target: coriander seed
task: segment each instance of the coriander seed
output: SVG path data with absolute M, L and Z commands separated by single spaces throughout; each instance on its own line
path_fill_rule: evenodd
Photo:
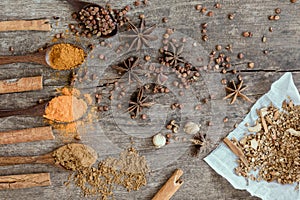
M 242 33 L 243 37 L 250 37 L 250 32 L 244 32 Z
M 234 18 L 234 14 L 230 13 L 229 15 L 228 13 L 228 18 L 229 20 L 233 20 Z
M 275 11 L 276 14 L 280 14 L 281 13 L 281 9 L 280 8 L 276 8 Z
M 199 4 L 195 6 L 195 9 L 199 11 L 201 10 L 202 6 Z
M 215 8 L 219 9 L 220 7 L 221 9 L 221 4 L 220 3 L 216 3 L 215 6 Z
M 253 62 L 249 62 L 248 64 L 248 68 L 253 69 L 254 67 L 254 63 Z
M 208 17 L 212 17 L 213 16 L 213 12 L 211 11 L 210 10 L 207 14 Z
M 152 58 L 148 55 L 147 55 L 144 57 L 145 61 L 148 61 Z
M 243 59 L 244 58 L 244 54 L 243 53 L 239 53 L 237 57 L 240 59 Z
M 207 35 L 203 35 L 202 38 L 203 41 L 207 41 L 208 40 L 208 36 Z

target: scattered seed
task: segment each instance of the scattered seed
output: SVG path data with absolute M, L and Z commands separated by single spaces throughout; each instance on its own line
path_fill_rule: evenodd
M 168 39 L 170 35 L 166 33 L 163 35 L 164 40 L 165 39 Z
M 248 31 L 242 33 L 243 37 L 250 37 L 250 32 L 246 32 Z
M 242 53 L 238 53 L 238 56 L 236 56 L 240 59 L 243 59 L 244 58 L 244 54 Z
M 195 9 L 199 11 L 201 10 L 202 6 L 199 4 L 195 6 Z
M 61 35 L 60 34 L 60 33 L 56 34 L 55 33 L 55 38 L 58 39 L 59 39 Z
M 269 27 L 269 32 L 273 32 L 273 28 L 271 27 Z
M 218 51 L 220 51 L 222 48 L 222 46 L 220 45 L 216 45 L 215 49 Z
M 139 1 L 135 1 L 134 3 L 134 7 L 135 5 L 136 7 L 140 5 L 142 3 Z
M 199 104 L 195 106 L 195 110 L 201 110 L 201 105 Z
M 201 13 L 205 13 L 207 10 L 207 8 L 205 7 L 201 8 L 200 11 Z
M 201 23 L 201 27 L 204 29 L 205 29 L 209 26 L 208 25 L 207 23 L 203 23 L 202 25 Z
M 168 22 L 168 18 L 164 17 L 163 16 L 162 21 L 163 23 L 167 23 Z
M 281 9 L 280 8 L 276 8 L 275 11 L 276 14 L 280 14 L 281 13 Z
M 203 35 L 202 38 L 203 41 L 207 41 L 208 40 L 208 36 L 207 35 Z
M 221 9 L 221 4 L 220 3 L 216 3 L 215 6 L 215 8 L 219 9 L 220 7 Z
M 228 18 L 229 20 L 233 20 L 235 15 L 231 13 L 229 15 L 228 13 Z
M 106 57 L 102 54 L 100 54 L 99 57 L 99 59 L 104 60 L 105 58 Z
M 242 81 L 243 79 L 241 75 L 239 74 L 237 77 L 239 81 Z
M 274 18 L 275 22 L 276 21 L 280 19 L 280 16 L 279 15 L 275 15 Z
M 298 1 L 296 0 L 290 0 L 291 3 L 296 3 Z
M 223 120 L 224 123 L 228 122 L 229 118 L 228 120 L 228 117 L 225 117 Z
M 10 45 L 9 50 L 10 52 L 14 52 L 14 48 L 11 46 Z
M 142 120 L 146 120 L 147 119 L 147 115 L 146 114 L 142 114 L 141 117 Z
M 108 111 L 109 110 L 108 106 L 103 106 L 103 111 Z
M 262 42 L 264 43 L 268 40 L 267 39 L 264 35 L 262 38 Z
M 148 55 L 147 55 L 144 57 L 145 61 L 148 61 L 152 58 Z
M 248 68 L 253 69 L 254 67 L 254 63 L 253 62 L 249 62 L 248 64 Z
M 227 85 L 227 81 L 224 77 L 221 81 L 221 84 L 226 85 Z
M 212 11 L 209 11 L 207 14 L 208 17 L 212 17 L 214 15 Z

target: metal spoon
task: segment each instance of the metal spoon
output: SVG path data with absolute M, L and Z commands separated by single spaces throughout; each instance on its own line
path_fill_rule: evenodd
M 71 162 L 77 159 L 76 155 L 72 154 L 73 153 L 65 150 L 67 150 L 71 148 L 79 148 L 83 151 L 85 151 L 83 153 L 89 157 L 89 160 L 86 156 L 83 164 L 82 162 L 83 167 L 89 167 L 93 165 L 96 162 L 97 158 L 97 154 L 91 147 L 81 144 L 76 143 L 72 143 L 72 144 L 65 145 L 53 151 L 43 155 L 37 156 L 16 156 L 4 157 L 0 157 L 0 166 L 6 166 L 22 164 L 50 164 L 59 166 L 63 166 L 64 168 L 69 169 L 67 165 L 64 164 L 68 162 L 68 161 Z M 55 161 L 55 152 L 60 152 L 63 151 L 69 154 L 68 160 L 64 160 L 60 162 Z
M 39 51 L 35 53 L 30 53 L 25 55 L 9 56 L 0 56 L 0 65 L 6 64 L 17 63 L 21 63 L 26 62 L 35 63 L 47 66 L 53 68 L 51 65 L 49 58 L 49 54 L 53 46 L 54 47 L 55 45 L 55 44 L 41 51 Z M 82 49 L 72 44 L 70 45 L 72 45 L 80 49 Z M 78 67 L 77 65 L 76 67 Z
M 103 8 L 103 7 L 99 5 L 94 3 L 86 2 L 78 0 L 67 0 L 68 3 L 73 7 L 76 12 L 78 12 L 82 9 L 84 9 L 91 6 L 96 7 Z M 118 30 L 117 23 L 114 17 L 110 14 L 109 14 L 112 20 L 114 21 L 115 25 L 116 28 L 110 33 L 106 35 L 102 35 L 99 37 L 106 38 L 116 35 L 114 34 L 117 34 Z

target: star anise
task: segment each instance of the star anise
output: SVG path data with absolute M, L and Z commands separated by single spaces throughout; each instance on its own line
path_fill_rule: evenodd
M 194 145 L 193 144 L 192 154 L 193 156 L 197 156 L 200 153 L 205 153 L 213 146 L 210 140 L 206 138 L 206 134 L 203 135 L 202 133 L 199 133 L 195 135 L 193 139 L 191 139 L 191 141 Z
M 181 47 L 177 47 L 171 42 L 169 43 L 172 49 L 173 50 L 168 50 L 163 52 L 163 62 L 167 65 L 176 67 L 178 63 L 183 63 L 185 62 L 183 57 L 181 55 L 183 51 L 183 45 L 179 46 Z
M 136 118 L 142 110 L 142 109 L 146 107 L 148 108 L 150 107 L 155 103 L 148 101 L 148 96 L 144 96 L 144 86 L 140 87 L 136 97 L 135 97 L 133 101 L 132 99 L 129 103 L 128 113 L 132 113 L 132 118 Z
M 243 81 L 242 79 L 238 85 L 236 85 L 235 81 L 232 80 L 231 82 L 233 87 L 234 88 L 232 88 L 228 86 L 225 87 L 226 91 L 230 93 L 225 97 L 223 98 L 225 99 L 232 98 L 230 104 L 232 104 L 236 101 L 237 97 L 240 97 L 246 101 L 252 102 L 252 100 L 248 98 L 245 94 L 242 94 L 242 93 L 247 87 L 248 86 L 243 87 Z
M 149 41 L 153 41 L 157 39 L 157 37 L 150 34 L 154 31 L 154 30 L 156 27 L 156 25 L 154 25 L 148 28 L 145 27 L 145 22 L 143 18 L 140 23 L 140 27 L 138 29 L 132 22 L 128 21 L 131 30 L 126 34 L 125 35 L 121 35 L 120 38 L 123 39 L 121 38 L 129 39 L 131 43 L 129 48 L 128 51 L 130 51 L 135 45 L 136 51 L 139 51 L 143 46 L 149 47 Z
M 116 70 L 119 74 L 123 75 L 127 73 L 128 75 L 128 80 L 130 84 L 133 80 L 131 79 L 135 79 L 138 83 L 141 83 L 141 81 L 138 76 L 139 73 L 136 70 L 137 67 L 139 63 L 139 58 L 137 57 L 130 57 L 126 59 L 125 59 L 121 65 L 120 66 L 116 65 L 113 65 L 112 68 Z

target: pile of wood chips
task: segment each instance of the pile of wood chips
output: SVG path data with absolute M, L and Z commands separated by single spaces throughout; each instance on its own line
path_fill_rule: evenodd
M 263 108 L 257 111 L 259 116 L 254 127 L 248 127 L 248 130 L 253 133 L 244 137 L 239 141 L 233 139 L 233 143 L 243 152 L 245 160 L 242 161 L 241 156 L 238 160 L 238 166 L 235 170 L 236 174 L 257 181 L 264 180 L 268 182 L 275 181 L 282 184 L 291 184 L 300 181 L 300 105 L 294 105 L 292 101 L 284 101 L 282 104 L 282 109 L 280 110 L 272 105 L 266 108 Z M 258 175 L 253 175 L 252 170 L 258 170 Z

